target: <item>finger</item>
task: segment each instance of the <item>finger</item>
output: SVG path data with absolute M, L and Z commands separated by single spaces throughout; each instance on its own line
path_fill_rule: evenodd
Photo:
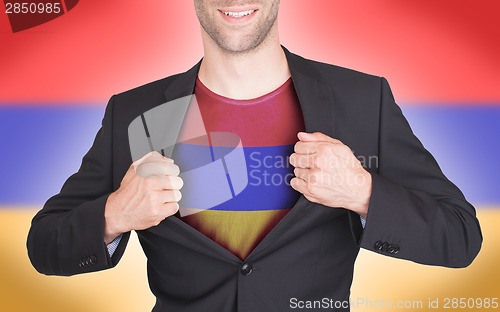
M 162 156 L 156 151 L 151 151 L 149 152 L 141 157 L 141 158 L 133 162 L 134 165 L 137 166 L 144 162 L 145 160 L 150 158 L 151 157 L 155 158 L 158 155 Z
M 178 176 L 180 173 L 180 169 L 177 165 L 172 162 L 173 163 L 166 163 L 164 166 L 166 173 L 166 175 L 171 176 Z
M 183 186 L 183 180 L 178 176 L 164 176 L 154 179 L 150 179 L 153 181 L 147 181 L 152 183 L 147 183 L 147 187 L 151 189 L 159 191 L 163 191 L 180 190 Z
M 182 195 L 180 191 L 178 190 L 168 190 L 166 191 L 162 191 L 160 197 L 161 202 L 163 203 L 174 202 L 179 202 L 182 197 Z
M 179 167 L 172 163 L 168 163 L 164 161 L 159 162 L 158 161 L 154 162 L 144 162 L 137 166 L 136 171 L 137 175 L 143 178 L 156 178 L 164 176 L 175 176 L 179 175 L 180 171 Z
M 340 140 L 336 139 L 319 132 L 310 133 L 302 132 L 298 132 L 298 137 L 300 141 L 311 142 L 323 142 L 338 143 L 342 143 Z
M 308 183 L 305 181 L 299 178 L 294 178 L 290 181 L 290 185 L 297 191 L 304 195 L 305 198 L 312 202 L 319 202 L 317 198 L 311 195 L 309 191 L 308 190 Z
M 315 156 L 314 154 L 306 155 L 294 153 L 290 155 L 289 160 L 291 165 L 297 168 L 313 168 L 314 166 L 314 162 Z
M 294 171 L 295 176 L 306 182 L 309 186 L 314 185 L 322 185 L 324 181 L 328 181 L 327 176 L 322 174 L 321 171 L 315 170 L 316 169 L 311 169 L 295 168 Z
M 174 160 L 170 158 L 168 158 L 164 156 L 161 157 L 163 157 L 163 161 L 165 161 L 167 163 L 173 164 L 174 162 Z
M 144 178 L 160 178 L 164 176 L 167 176 L 167 170 L 166 166 L 163 165 L 163 163 L 157 162 L 142 162 L 141 164 L 136 167 L 136 173 L 139 177 Z
M 179 204 L 176 202 L 167 202 L 163 204 L 163 208 L 164 207 L 166 211 L 167 217 L 175 214 L 179 209 Z
M 306 169 L 297 167 L 294 170 L 294 175 L 299 178 L 305 181 L 307 181 L 309 177 L 309 175 L 310 169 Z
M 294 146 L 294 152 L 300 154 L 313 154 L 318 152 L 319 150 L 319 146 L 326 144 L 324 143 L 326 142 L 306 141 L 298 141 Z
M 142 160 L 141 164 L 154 162 L 173 163 L 174 163 L 174 160 L 166 157 L 162 155 L 155 151 L 151 152 L 150 152 L 149 156 Z
M 168 176 L 163 179 L 162 178 L 161 190 L 180 190 L 183 186 L 184 182 L 183 181 L 180 177 L 176 176 Z
M 291 179 L 290 184 L 295 190 L 310 198 L 313 198 L 309 191 L 308 184 L 307 182 L 299 178 L 296 177 Z
M 306 190 L 307 186 L 305 181 L 300 178 L 296 177 L 295 177 L 290 180 L 290 184 L 292 188 L 299 192 L 303 194 Z
M 124 177 L 122 182 L 126 183 L 132 179 L 136 174 L 137 176 L 137 168 L 148 159 L 151 157 L 155 157 L 155 154 L 160 154 L 155 151 L 151 151 L 139 159 L 133 162 L 129 167 Z

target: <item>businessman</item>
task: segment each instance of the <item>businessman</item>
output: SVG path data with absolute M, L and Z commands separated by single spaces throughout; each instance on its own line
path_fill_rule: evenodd
M 29 258 L 39 272 L 50 275 L 73 275 L 115 267 L 123 254 L 131 231 L 135 229 L 148 260 L 148 276 L 151 289 L 157 299 L 153 311 L 295 311 L 294 302 L 329 300 L 328 310 L 347 310 L 354 263 L 360 247 L 389 256 L 425 264 L 458 267 L 468 267 L 480 250 L 482 238 L 474 207 L 466 201 L 459 189 L 444 176 L 435 160 L 414 135 L 394 100 L 387 81 L 383 78 L 305 59 L 290 52 L 280 44 L 277 20 L 280 0 L 195 0 L 194 5 L 201 27 L 204 58 L 188 71 L 113 96 L 108 103 L 101 127 L 79 170 L 66 181 L 60 193 L 50 198 L 33 220 L 27 243 Z M 197 106 L 187 108 L 179 138 L 196 127 L 196 116 L 200 114 L 206 133 L 234 133 L 241 141 L 248 168 L 248 185 L 238 194 L 232 189 L 232 198 L 211 208 L 182 216 L 178 210 L 189 186 L 181 177 L 187 166 L 180 147 L 173 157 L 152 151 L 134 160 L 129 132 L 131 123 L 161 105 L 177 105 L 177 99 L 195 95 Z M 202 181 L 208 186 L 219 185 L 210 176 Z M 264 183 L 268 177 L 280 177 L 281 183 Z M 228 180 L 234 179 L 226 162 Z

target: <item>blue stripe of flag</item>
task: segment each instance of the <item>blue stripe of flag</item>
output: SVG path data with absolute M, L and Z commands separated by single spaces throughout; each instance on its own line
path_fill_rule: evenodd
M 0 193 L 0 205 L 39 205 L 58 192 L 66 179 L 79 168 L 83 156 L 90 147 L 99 128 L 104 111 L 104 106 L 86 106 L 82 105 L 64 106 L 8 106 L 8 103 L 1 103 L 0 110 L 0 142 L 1 146 L 0 161 L 1 166 Z M 427 104 L 422 106 L 413 105 L 403 106 L 403 111 L 414 131 L 426 147 L 436 158 L 447 177 L 460 187 L 469 201 L 477 205 L 500 205 L 499 179 L 500 171 L 500 105 L 494 106 L 463 105 L 457 106 Z

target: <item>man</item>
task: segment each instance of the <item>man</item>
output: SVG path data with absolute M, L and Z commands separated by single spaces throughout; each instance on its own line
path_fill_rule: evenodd
M 131 230 L 136 230 L 148 261 L 149 284 L 157 300 L 154 311 L 292 311 L 297 301 L 318 301 L 327 297 L 330 309 L 347 309 L 354 262 L 360 247 L 390 256 L 426 264 L 460 267 L 468 266 L 479 252 L 482 238 L 475 211 L 455 185 L 446 179 L 433 158 L 414 136 L 394 100 L 385 79 L 304 59 L 291 53 L 280 45 L 277 22 L 279 1 L 229 1 L 194 0 L 195 8 L 201 27 L 205 58 L 189 71 L 113 96 L 108 104 L 101 128 L 79 171 L 68 179 L 59 194 L 51 198 L 34 218 L 27 242 L 30 259 L 37 270 L 45 274 L 70 275 L 113 268 L 122 256 Z M 184 157 L 165 157 L 153 151 L 136 160 L 132 159 L 128 128 L 134 120 L 161 105 L 194 93 L 207 132 L 232 132 L 239 136 L 244 147 L 246 160 L 264 162 L 269 157 L 288 156 L 292 167 L 279 168 L 281 176 L 294 173 L 289 185 L 249 185 L 239 194 L 232 190 L 234 198 L 212 209 L 185 216 L 178 215 L 179 203 L 189 185 L 181 179 Z M 190 106 L 183 127 L 194 117 Z M 254 148 L 264 151 L 260 156 L 247 155 Z M 376 165 L 363 163 L 359 160 L 376 158 Z M 208 178 L 207 187 L 215 183 Z

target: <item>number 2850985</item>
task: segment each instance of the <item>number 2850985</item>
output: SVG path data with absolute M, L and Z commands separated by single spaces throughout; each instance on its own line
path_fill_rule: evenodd
M 5 5 L 7 14 L 44 14 L 42 13 L 49 14 L 59 14 L 62 10 L 61 3 L 37 3 L 33 2 L 27 3 L 19 3 L 13 2 L 15 3 L 6 3 Z

